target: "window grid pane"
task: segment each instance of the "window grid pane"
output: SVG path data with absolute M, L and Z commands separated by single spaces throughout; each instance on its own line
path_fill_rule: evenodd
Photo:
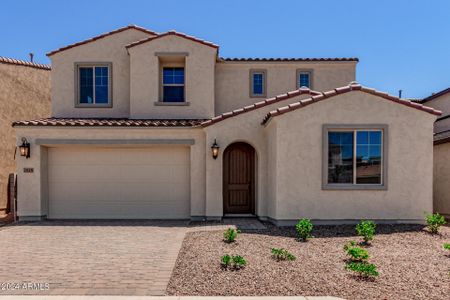
M 95 103 L 103 104 L 107 104 L 108 102 L 108 67 L 95 67 Z
M 262 73 L 254 73 L 252 77 L 253 79 L 253 95 L 263 95 L 264 91 L 264 74 Z
M 353 132 L 343 131 L 345 132 L 328 132 L 328 183 L 353 183 Z
M 357 131 L 356 161 L 356 184 L 381 184 L 382 162 L 382 145 L 381 141 L 382 137 L 382 131 Z
M 79 102 L 82 104 L 92 104 L 94 101 L 94 96 L 93 75 L 93 68 L 91 67 L 83 67 L 79 68 L 79 79 L 80 97 Z
M 176 67 L 168 67 L 163 69 L 163 79 L 162 77 L 163 85 L 163 102 L 185 102 L 184 87 L 185 80 L 184 75 L 184 68 Z
M 310 87 L 310 74 L 308 73 L 300 73 L 299 76 L 299 87 Z

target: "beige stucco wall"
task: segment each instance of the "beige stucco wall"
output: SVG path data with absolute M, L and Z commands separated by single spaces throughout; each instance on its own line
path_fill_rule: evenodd
M 140 45 L 129 48 L 131 71 L 131 112 L 130 114 L 132 118 L 209 118 L 214 116 L 214 74 L 217 49 L 174 35 L 169 35 Z M 187 106 L 158 106 L 154 104 L 160 100 L 160 69 L 158 53 L 184 53 L 188 55 L 185 58 L 185 100 L 190 104 Z
M 103 38 L 98 40 L 63 51 L 50 56 L 52 63 L 52 69 L 51 73 L 52 83 L 52 89 L 51 93 L 52 103 L 52 116 L 57 117 L 129 117 L 130 105 L 130 81 L 129 58 L 126 50 L 125 45 L 145 38 L 152 35 L 135 29 L 129 29 Z M 79 62 L 104 62 L 112 63 L 112 108 L 75 108 L 76 95 L 75 90 L 75 63 Z
M 434 202 L 434 210 L 449 217 L 450 217 L 450 158 L 450 143 L 445 143 L 443 144 L 435 145 L 433 149 L 434 157 L 434 178 L 433 182 Z
M 291 220 L 304 217 L 320 220 L 340 219 L 347 220 L 355 220 L 364 218 L 411 221 L 423 220 L 425 212 L 432 211 L 433 145 L 432 133 L 435 116 L 428 113 L 397 104 L 363 92 L 355 91 L 337 96 L 273 118 L 266 128 L 269 132 L 276 130 L 277 138 L 276 150 L 270 153 L 269 159 L 276 161 L 276 171 L 269 171 L 277 176 L 275 191 L 276 213 L 273 217 L 279 220 Z M 384 124 L 388 126 L 388 166 L 387 171 L 388 183 L 387 190 L 322 190 L 322 130 L 324 124 Z M 292 130 L 292 124 L 296 124 L 300 130 Z
M 215 97 L 215 103 L 216 114 L 220 114 L 235 109 L 260 101 L 262 98 L 250 98 L 250 90 L 249 73 L 251 69 L 262 69 L 266 70 L 267 94 L 267 98 L 271 97 L 297 89 L 296 73 L 298 69 L 312 70 L 312 85 L 311 89 L 318 91 L 327 91 L 339 87 L 347 85 L 356 78 L 356 61 L 349 62 L 253 62 L 220 62 L 216 64 L 215 81 L 216 86 Z
M 266 133 L 261 125 L 263 118 L 268 112 L 277 108 L 309 97 L 308 95 L 300 95 L 251 111 L 233 117 L 214 124 L 205 128 L 206 136 L 206 212 L 208 217 L 221 217 L 223 214 L 223 199 L 222 195 L 223 187 L 223 154 L 226 147 L 235 142 L 246 142 L 255 148 L 256 156 L 256 212 L 258 216 L 265 217 L 269 215 L 269 210 L 274 210 L 272 198 L 268 197 L 267 184 L 268 180 L 274 180 L 272 174 L 268 175 L 268 167 L 272 167 L 273 161 L 268 160 L 267 153 L 267 149 L 271 147 L 276 147 L 276 135 L 270 135 L 266 136 Z M 215 138 L 221 148 L 219 156 L 216 160 L 212 158 L 210 148 L 214 141 Z
M 48 201 L 47 170 L 46 159 L 47 147 L 54 147 L 55 145 L 48 145 L 40 146 L 35 143 L 36 139 L 55 139 L 84 140 L 88 139 L 115 140 L 130 140 L 134 139 L 147 140 L 166 140 L 169 145 L 171 140 L 188 139 L 194 139 L 194 144 L 190 146 L 190 210 L 191 216 L 205 216 L 205 153 L 204 132 L 200 129 L 192 129 L 176 128 L 172 129 L 160 128 L 153 129 L 145 128 L 68 128 L 28 127 L 16 127 L 18 138 L 24 136 L 31 142 L 31 156 L 28 160 L 23 157 L 18 157 L 17 165 L 18 179 L 18 215 L 24 217 L 30 217 L 45 216 L 47 213 Z M 24 173 L 22 168 L 34 168 L 34 173 Z M 136 145 L 133 147 L 147 147 L 144 145 Z M 117 145 L 117 147 L 124 147 L 124 145 Z M 100 145 L 92 145 L 93 148 Z M 134 146 L 127 144 L 126 147 Z M 65 145 L 58 145 L 56 146 L 60 147 Z M 155 146 L 150 144 L 148 147 Z
M 448 93 L 431 100 L 424 103 L 426 105 L 434 108 L 443 112 L 441 118 L 445 117 L 450 115 L 450 93 Z M 435 128 L 435 132 L 439 132 L 450 129 L 450 118 L 444 118 L 444 119 L 436 121 L 434 126 Z
M 0 210 L 6 206 L 8 173 L 15 173 L 14 151 L 16 144 L 16 138 L 14 130 L 11 126 L 12 122 L 21 119 L 31 119 L 43 117 L 48 117 L 50 114 L 50 71 L 24 66 L 0 63 Z

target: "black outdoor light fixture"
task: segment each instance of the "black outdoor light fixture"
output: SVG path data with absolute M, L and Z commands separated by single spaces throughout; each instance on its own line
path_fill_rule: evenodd
M 211 145 L 212 155 L 215 160 L 217 158 L 219 154 L 219 150 L 220 148 L 216 141 L 216 139 L 214 139 L 214 142 L 212 146 Z
M 30 144 L 24 136 L 22 139 L 22 143 L 19 147 L 20 151 L 20 155 L 26 157 L 28 159 L 30 156 Z

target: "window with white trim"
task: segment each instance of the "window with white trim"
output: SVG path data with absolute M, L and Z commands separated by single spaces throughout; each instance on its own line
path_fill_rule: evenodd
M 250 96 L 253 97 L 265 97 L 266 95 L 266 71 L 264 70 L 250 70 Z
M 298 71 L 297 76 L 297 86 L 298 88 L 303 87 L 311 88 L 311 72 L 307 71 Z
M 383 129 L 328 129 L 327 133 L 327 184 L 332 185 L 383 185 L 383 172 L 385 172 L 383 164 L 383 147 L 384 133 Z
M 88 64 L 79 64 L 77 67 L 77 84 L 78 82 L 77 90 L 78 94 L 77 105 L 109 105 L 111 102 L 111 72 L 109 64 L 90 65 Z
M 163 70 L 162 82 L 163 88 L 163 102 L 185 102 L 185 71 L 183 67 L 164 67 Z

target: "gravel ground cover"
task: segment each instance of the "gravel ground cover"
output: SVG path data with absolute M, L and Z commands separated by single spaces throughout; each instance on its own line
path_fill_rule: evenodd
M 237 296 L 277 296 L 284 295 L 323 296 L 334 296 L 349 299 L 450 299 L 450 255 L 441 247 L 444 242 L 450 243 L 450 227 L 442 227 L 440 235 L 431 235 L 420 225 L 377 225 L 377 234 L 371 246 L 366 247 L 370 254 L 370 262 L 377 265 L 380 276 L 374 280 L 363 280 L 344 269 L 346 257 L 343 247 L 346 242 L 360 239 L 355 233 L 355 226 L 316 226 L 313 232 L 314 237 L 305 243 L 296 240 L 294 228 L 278 228 L 266 223 L 267 230 L 242 232 L 235 243 L 227 244 L 223 242 L 223 231 L 192 232 L 186 235 L 167 289 L 168 295 L 214 296 L 218 295 Z M 237 271 L 223 270 L 220 265 L 220 257 L 225 254 L 243 255 L 248 262 L 246 268 Z M 270 251 L 274 247 L 287 249 L 298 258 L 294 261 L 277 261 L 272 258 Z

